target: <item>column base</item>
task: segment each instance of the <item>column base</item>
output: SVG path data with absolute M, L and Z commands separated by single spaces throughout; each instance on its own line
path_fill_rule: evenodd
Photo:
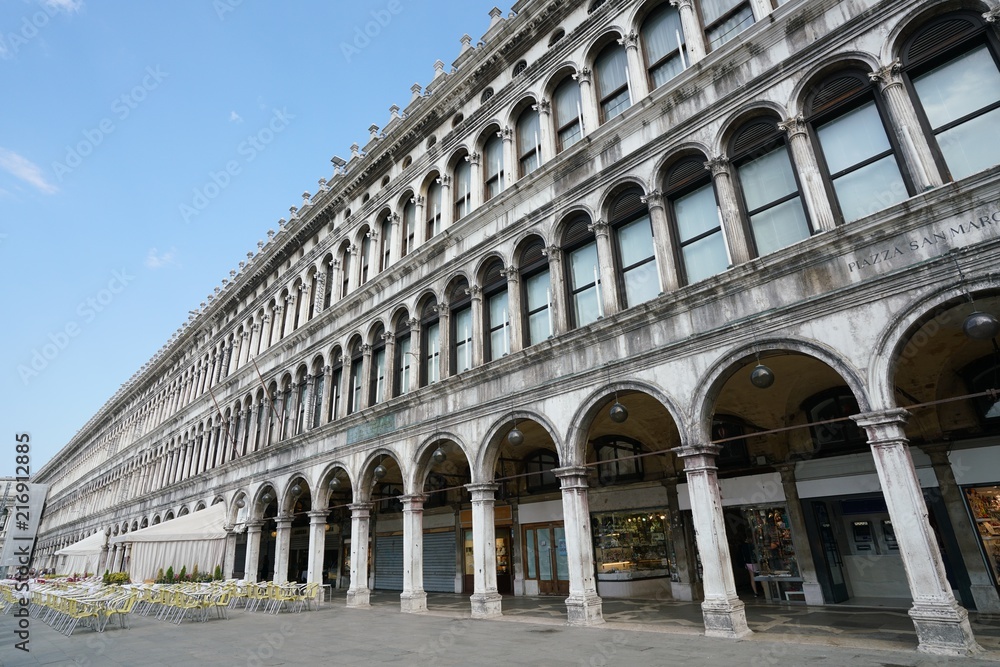
M 703 596 L 701 589 L 701 584 L 680 582 L 671 582 L 670 587 L 672 599 L 682 601 L 693 601 L 699 599 Z
M 803 591 L 806 604 L 810 606 L 817 606 L 825 604 L 821 585 L 817 583 L 803 583 L 802 589 Z
M 743 602 L 737 599 L 730 600 L 704 601 L 702 607 L 706 636 L 738 639 L 746 637 L 752 634 L 746 622 L 745 609 Z
M 366 588 L 362 589 L 348 590 L 347 595 L 347 607 L 356 608 L 361 608 L 370 607 L 370 589 Z
M 566 599 L 567 619 L 568 624 L 574 626 L 584 626 L 599 625 L 604 623 L 602 608 L 602 599 L 594 593 L 581 595 L 571 595 Z
M 472 618 L 484 619 L 502 617 L 502 596 L 494 592 L 477 595 L 475 594 L 470 597 Z
M 929 603 L 915 603 L 908 613 L 913 621 L 918 639 L 918 651 L 935 655 L 968 656 L 977 654 L 984 651 L 975 641 L 968 618 L 967 611 L 956 602 L 935 604 Z
M 402 613 L 419 613 L 428 611 L 426 602 L 427 598 L 425 591 L 417 591 L 415 592 L 404 592 L 400 594 L 400 609 Z

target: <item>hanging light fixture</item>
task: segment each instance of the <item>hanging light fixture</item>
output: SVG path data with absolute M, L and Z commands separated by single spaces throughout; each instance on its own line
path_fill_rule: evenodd
M 331 491 L 336 491 L 341 487 L 341 482 L 338 477 L 333 477 L 330 481 L 328 486 Z
M 620 424 L 626 421 L 628 417 L 628 412 L 624 405 L 620 403 L 617 391 L 615 388 L 615 402 L 611 407 L 609 413 L 610 419 L 614 422 Z M 611 382 L 610 365 L 607 368 L 608 379 L 609 385 Z
M 965 319 L 963 323 L 963 332 L 968 338 L 976 340 L 989 340 L 995 338 L 1000 332 L 1000 323 L 996 316 L 978 310 L 971 293 L 965 286 L 965 277 L 958 262 L 956 257 L 952 257 L 959 275 L 960 285 L 967 298 L 973 310 Z
M 518 427 L 516 418 L 514 416 L 514 406 L 512 398 L 511 407 L 511 419 L 514 423 L 513 428 L 508 432 L 507 437 L 509 444 L 516 447 L 524 443 L 524 436 L 522 432 Z
M 261 501 L 264 505 L 268 505 L 274 499 L 270 491 L 264 493 L 261 497 Z
M 242 497 L 235 502 L 236 506 L 241 509 L 245 507 L 246 503 L 244 499 Z
M 292 495 L 297 497 L 297 496 L 301 495 L 302 491 L 302 487 L 297 483 L 296 484 L 292 486 L 290 490 Z
M 760 389 L 766 389 L 773 385 L 775 378 L 774 372 L 767 366 L 760 363 L 758 355 L 758 363 L 751 372 L 750 377 L 751 384 Z
M 380 480 L 384 478 L 387 474 L 387 470 L 382 464 L 383 459 L 384 461 L 384 456 L 380 458 L 380 462 L 375 468 L 373 472 L 374 477 L 376 480 Z
M 439 447 L 433 452 L 432 457 L 433 461 L 437 464 L 441 464 L 445 462 L 447 458 L 445 451 L 440 447 Z

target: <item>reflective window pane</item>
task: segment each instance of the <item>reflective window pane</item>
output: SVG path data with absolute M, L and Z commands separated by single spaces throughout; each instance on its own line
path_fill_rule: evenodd
M 912 80 L 915 89 L 932 128 L 936 129 L 980 109 L 1000 99 L 1000 72 L 985 45 L 976 48 Z
M 624 277 L 627 307 L 631 307 L 655 298 L 660 292 L 658 271 L 655 261 L 649 261 L 626 272 Z
M 530 277 L 525 280 L 527 308 L 530 311 L 546 306 L 549 298 L 550 280 L 549 272 L 545 271 Z
M 600 315 L 598 303 L 598 293 L 596 287 L 591 287 L 574 295 L 574 311 L 576 315 L 576 326 L 583 326 L 596 321 Z
M 750 221 L 759 254 L 766 255 L 805 238 L 809 236 L 808 226 L 800 199 L 797 196 L 779 205 L 768 209 L 751 217 Z
M 833 180 L 833 184 L 837 198 L 846 222 L 853 221 L 903 200 L 909 195 L 893 156 L 889 155 L 877 161 Z
M 723 272 L 729 267 L 724 238 L 720 229 L 719 231 L 686 246 L 682 250 L 682 254 L 687 280 L 689 284 Z
M 797 187 L 786 146 L 782 146 L 761 157 L 740 165 L 738 171 L 748 210 L 753 211 L 759 208 L 796 191 Z
M 858 163 L 891 149 L 888 138 L 874 102 L 871 101 L 817 128 L 817 133 L 830 174 L 836 174 Z
M 569 253 L 570 265 L 571 288 L 575 290 L 585 285 L 597 282 L 599 274 L 598 256 L 596 242 L 592 242 Z
M 953 178 L 960 179 L 996 164 L 1000 161 L 1000 107 L 937 135 L 938 143 Z
M 715 50 L 736 36 L 745 29 L 753 25 L 754 19 L 752 11 L 749 5 L 746 5 L 737 12 L 707 32 L 710 50 Z
M 622 266 L 629 267 L 653 256 L 653 238 L 650 220 L 648 216 L 644 216 L 636 220 L 620 227 L 617 231 L 617 235 L 621 254 Z
M 672 205 L 678 228 L 681 243 L 717 227 L 720 225 L 714 191 L 710 183 L 694 191 L 673 200 Z

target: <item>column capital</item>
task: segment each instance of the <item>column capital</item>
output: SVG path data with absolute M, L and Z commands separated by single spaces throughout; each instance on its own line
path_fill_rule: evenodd
M 983 17 L 986 22 L 991 23 L 995 23 L 1000 22 L 1000 7 L 998 7 L 982 14 Z
M 260 532 L 264 524 L 264 520 L 254 520 L 246 522 L 247 533 Z
M 713 178 L 722 175 L 730 175 L 730 161 L 725 157 L 720 155 L 712 158 L 704 163 L 705 168 L 711 171 Z
M 423 494 L 409 494 L 400 497 L 403 507 L 403 512 L 423 511 L 423 506 L 427 498 L 427 496 Z
M 472 284 L 465 290 L 466 294 L 470 296 L 472 300 L 480 300 L 482 295 L 482 289 L 479 285 Z
M 472 154 L 466 155 L 465 160 L 474 166 L 479 166 L 480 164 L 481 157 L 479 153 L 470 153 Z
M 777 124 L 779 129 L 786 133 L 790 138 L 799 135 L 806 135 L 806 123 L 802 115 L 797 115 Z
M 415 331 L 419 329 L 420 321 L 416 318 L 411 318 L 406 322 L 411 331 Z
M 857 424 L 866 431 L 870 445 L 874 446 L 895 444 L 901 441 L 907 441 L 904 429 L 911 415 L 906 409 L 896 408 L 878 412 L 863 413 L 851 417 Z
M 671 449 L 684 463 L 684 472 L 713 471 L 717 469 L 716 462 L 716 457 L 721 449 L 721 445 L 709 443 L 697 444 Z
M 369 502 L 364 503 L 353 503 L 346 506 L 352 511 L 352 518 L 368 518 L 373 507 L 373 503 Z
M 693 0 L 669 0 L 669 3 L 679 9 L 693 9 Z
M 471 483 L 464 486 L 469 491 L 472 496 L 472 502 L 476 502 L 491 501 L 495 500 L 495 494 L 500 485 L 494 482 L 486 482 L 482 483 Z
M 654 190 L 645 195 L 640 198 L 642 202 L 646 204 L 650 208 L 664 208 L 664 198 L 662 192 L 659 190 Z
M 537 111 L 540 115 L 547 115 L 551 113 L 551 102 L 546 99 L 542 98 L 538 100 L 537 104 L 532 105 L 533 110 Z
M 399 223 L 401 219 L 399 215 L 400 214 L 393 212 L 389 217 L 390 222 L 395 225 Z
M 505 126 L 503 129 L 497 132 L 497 137 L 501 138 L 505 142 L 512 142 L 514 137 L 514 132 L 509 126 Z
M 561 489 L 584 489 L 589 488 L 587 481 L 588 468 L 585 466 L 569 466 L 565 467 L 552 469 L 553 474 L 561 480 Z
M 365 356 L 370 356 L 372 352 L 372 345 L 366 343 L 361 345 L 362 354 Z
M 638 49 L 638 34 L 634 31 L 632 31 L 617 40 L 618 44 L 623 46 L 627 49 Z
M 388 344 L 392 344 L 395 340 L 395 333 L 387 331 L 380 335 L 382 339 Z
M 520 278 L 519 269 L 516 265 L 510 264 L 500 271 L 501 275 L 509 282 L 513 282 L 514 283 L 518 282 Z
M 443 188 L 450 188 L 452 181 L 452 177 L 448 175 L 441 175 L 437 180 L 442 187 Z
M 893 86 L 902 86 L 902 65 L 900 60 L 896 59 L 890 63 L 881 67 L 875 71 L 868 74 L 869 79 L 874 83 L 877 83 L 883 92 L 887 89 Z
M 573 78 L 581 84 L 589 84 L 591 81 L 591 76 L 592 74 L 590 68 L 581 68 L 577 73 L 573 75 Z
M 312 510 L 306 513 L 310 519 L 310 523 L 313 524 L 325 523 L 328 514 L 328 510 Z
M 588 230 L 595 234 L 595 236 L 600 237 L 604 236 L 605 237 L 609 236 L 610 226 L 604 219 L 599 219 L 587 225 L 588 226 Z
M 287 514 L 283 515 L 279 515 L 274 519 L 278 529 L 289 528 L 294 520 L 292 516 Z

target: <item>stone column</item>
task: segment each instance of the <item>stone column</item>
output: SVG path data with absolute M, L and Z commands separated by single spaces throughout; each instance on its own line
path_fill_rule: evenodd
M 923 191 L 944 184 L 944 177 L 939 168 L 928 140 L 921 128 L 913 103 L 903 84 L 901 62 L 897 60 L 869 74 L 869 79 L 878 84 L 886 104 L 892 127 L 895 131 L 902 151 L 902 156 L 909 169 L 910 174 L 918 191 Z
M 309 532 L 309 545 L 307 571 L 307 583 L 313 583 L 322 584 L 322 577 L 324 569 L 325 545 L 327 527 L 326 523 L 327 511 L 314 511 L 307 513 L 310 519 Z M 322 592 L 317 598 L 322 600 Z
M 274 575 L 273 580 L 275 584 L 282 584 L 287 582 L 289 558 L 290 538 L 292 518 L 286 515 L 276 518 L 276 530 L 277 534 L 276 538 Z
M 98 562 L 98 574 L 103 574 L 104 571 L 110 569 L 109 560 L 110 549 L 107 540 L 107 536 L 105 536 L 105 540 L 101 547 L 101 551 Z
M 568 624 L 573 625 L 594 625 L 604 623 L 602 612 L 602 601 L 596 591 L 595 568 L 593 558 L 593 541 L 591 533 L 587 477 L 587 469 L 583 465 L 554 469 L 554 474 L 560 479 L 561 487 L 567 559 L 570 580 L 569 587 L 569 596 L 566 600 Z
M 474 565 L 474 592 L 471 598 L 472 618 L 494 618 L 502 615 L 502 597 L 497 591 L 494 503 L 498 483 L 478 483 L 466 485 L 472 496 L 473 561 Z
M 315 404 L 316 376 L 310 375 L 306 375 L 306 381 L 307 387 L 304 398 L 305 403 L 303 411 L 303 423 L 302 432 L 310 431 L 313 427 L 313 419 Z
M 670 4 L 678 8 L 687 55 L 687 65 L 691 66 L 704 58 L 707 52 L 707 47 L 700 23 L 693 6 L 693 0 L 670 0 Z
M 554 335 L 557 336 L 567 332 L 569 328 L 567 300 L 565 286 L 565 274 L 563 262 L 563 250 L 558 246 L 553 245 L 545 248 L 545 254 L 548 258 L 550 275 L 550 292 L 551 298 L 549 314 L 552 324 Z
M 982 650 L 975 641 L 966 611 L 955 599 L 946 575 L 941 554 L 927 517 L 928 512 L 912 460 L 904 428 L 910 413 L 901 409 L 891 409 L 852 417 L 867 433 L 880 483 L 896 536 L 913 601 L 909 614 L 914 624 L 918 639 L 918 650 L 927 653 L 946 655 L 971 655 Z
M 370 607 L 370 590 L 368 586 L 368 561 L 371 503 L 355 503 L 348 506 L 352 512 L 351 537 L 351 547 L 350 586 L 347 593 L 347 607 Z
M 331 305 L 344 296 L 341 292 L 343 284 L 343 269 L 341 259 L 333 259 L 331 262 L 332 269 L 331 276 L 332 283 L 331 288 Z
M 509 353 L 519 352 L 523 347 L 524 336 L 523 331 L 527 325 L 522 304 L 520 282 L 520 274 L 516 265 L 510 264 L 502 272 L 507 281 L 508 308 L 509 330 L 507 334 L 509 342 Z M 495 350 L 493 357 L 498 358 Z
M 598 297 L 602 301 L 604 317 L 610 317 L 620 312 L 617 283 L 615 256 L 610 237 L 610 226 L 605 220 L 598 220 L 587 227 L 595 234 L 599 267 L 600 285 L 598 285 Z
M 390 266 L 395 264 L 401 259 L 403 238 L 406 230 L 402 230 L 400 222 L 402 218 L 396 213 L 392 213 L 390 217 L 391 229 L 390 260 Z
M 245 554 L 244 579 L 249 582 L 256 582 L 258 576 L 261 530 L 263 525 L 263 521 L 257 521 L 247 522 L 247 542 Z
M 385 343 L 385 370 L 384 368 L 385 379 L 383 389 L 383 400 L 387 400 L 393 397 L 393 385 L 396 372 L 396 368 L 395 333 L 386 331 L 381 335 Z
M 125 548 L 128 543 L 123 543 L 116 545 L 115 555 L 113 572 L 122 572 L 123 570 L 125 554 Z
M 323 392 L 321 407 L 320 423 L 325 425 L 329 421 L 328 417 L 330 414 L 330 404 L 335 388 L 333 385 L 333 370 L 331 365 L 325 365 L 322 371 L 324 375 Z
M 676 254 L 672 236 L 670 230 L 663 195 L 658 189 L 641 198 L 649 210 L 653 236 L 654 249 L 661 285 L 661 293 L 671 292 L 679 288 L 680 282 L 676 267 Z
M 801 504 L 797 488 L 794 464 L 780 464 L 775 466 L 776 470 L 780 472 L 785 499 L 787 505 L 793 545 L 796 560 L 800 574 L 803 579 L 803 589 L 806 605 L 825 605 L 822 589 L 817 576 L 817 571 L 810 546 Z
M 413 248 L 408 249 L 410 254 L 427 241 L 427 222 L 424 216 L 424 210 L 426 206 L 426 201 L 424 195 L 416 195 L 411 199 L 415 206 L 414 221 L 414 233 Z
M 324 305 L 326 274 L 321 263 L 316 272 L 316 283 L 311 318 L 315 318 L 322 312 Z
M 226 536 L 225 555 L 223 567 L 223 578 L 227 580 L 234 578 L 235 564 L 235 555 L 237 540 L 237 533 L 231 527 L 226 526 Z
M 500 191 L 502 192 L 507 189 L 517 180 L 518 174 L 519 166 L 514 145 L 514 130 L 509 127 L 505 127 L 500 131 L 496 135 L 502 139 L 503 148 L 502 152 L 503 156 L 503 176 L 501 183 Z
M 583 120 L 583 126 L 581 129 L 581 138 L 596 130 L 599 125 L 598 108 L 598 101 L 592 83 L 592 74 L 590 69 L 586 68 L 582 68 L 575 76 L 580 86 L 581 108 L 581 113 Z
M 803 196 L 815 231 L 828 231 L 835 228 L 835 222 L 829 198 L 820 173 L 817 159 L 807 134 L 804 118 L 799 115 L 778 124 L 779 129 L 787 133 L 794 165 L 803 186 Z
M 408 392 L 418 389 L 420 385 L 420 375 L 422 359 L 421 346 L 421 329 L 419 320 L 416 318 L 412 318 L 407 321 L 410 331 L 410 348 L 412 359 L 409 381 Z
M 533 109 L 537 111 L 539 118 L 539 141 L 540 145 L 539 166 L 543 165 L 550 160 L 556 155 L 556 147 L 552 123 L 551 102 L 545 99 L 540 99 L 537 104 L 533 105 Z
M 760 22 L 770 14 L 772 10 L 770 0 L 750 0 L 750 2 L 755 22 Z
M 311 313 L 309 307 L 311 287 L 310 283 L 303 276 L 303 282 L 300 287 L 298 297 L 298 327 L 301 327 L 309 321 Z
M 363 408 L 370 407 L 371 403 L 372 357 L 372 345 L 365 343 L 362 348 L 361 396 L 358 405 L 354 407 L 357 412 Z
M 441 218 L 440 223 L 442 231 L 447 229 L 454 223 L 454 204 L 451 192 L 452 177 L 447 175 L 441 175 L 438 179 L 441 189 Z
M 660 482 L 666 487 L 668 510 L 668 518 L 671 528 L 670 539 L 675 558 L 674 571 L 670 587 L 672 598 L 678 600 L 693 601 L 702 597 L 699 582 L 696 581 L 696 563 L 693 551 L 689 545 L 678 502 L 678 479 L 677 475 L 671 475 Z
M 472 320 L 471 341 L 472 348 L 471 355 L 471 367 L 476 368 L 484 364 L 484 323 L 482 297 L 482 289 L 477 285 L 472 285 L 466 290 L 471 298 L 471 316 Z
M 360 252 L 359 247 L 353 244 L 347 249 L 351 256 L 349 269 L 350 273 L 348 277 L 348 294 L 353 293 L 358 289 L 360 280 L 361 266 Z
M 401 611 L 405 613 L 416 613 L 427 611 L 426 594 L 423 588 L 423 506 L 426 496 L 418 494 L 414 494 L 402 497 L 403 507 L 403 590 L 400 595 Z
M 450 310 L 448 304 L 444 303 L 438 304 L 439 320 L 440 369 L 439 376 L 442 381 L 450 375 L 451 364 L 450 363 L 451 356 L 452 336 L 450 325 Z
M 1000 601 L 997 589 L 993 584 L 983 559 L 978 542 L 973 531 L 960 529 L 968 524 L 969 518 L 964 508 L 965 502 L 955 479 L 949 458 L 950 443 L 918 445 L 930 458 L 938 483 L 938 489 L 948 513 L 949 519 L 955 528 L 955 539 L 958 544 L 962 559 L 970 579 L 970 589 L 978 612 L 1000 612 Z
M 705 598 L 702 605 L 706 636 L 740 638 L 750 635 L 752 631 L 747 627 L 744 604 L 737 597 L 727 539 L 715 459 L 721 447 L 709 444 L 685 447 L 674 450 L 683 461 L 688 483 L 696 540 L 703 567 L 703 581 Z
M 627 59 L 627 66 L 630 100 L 630 104 L 634 105 L 649 94 L 649 82 L 638 45 L 639 35 L 633 31 L 616 41 L 625 48 Z
M 706 168 L 711 170 L 715 190 L 718 200 L 721 227 L 726 241 L 731 266 L 737 266 L 748 262 L 751 258 L 750 248 L 741 216 L 736 193 L 732 180 L 730 170 L 730 164 L 727 158 L 720 156 L 705 162 Z
M 469 208 L 472 212 L 482 205 L 483 201 L 483 182 L 481 168 L 481 157 L 479 153 L 472 153 L 465 158 L 470 164 L 470 203 Z
M 130 566 L 130 562 L 132 549 L 132 543 L 126 543 L 122 563 L 121 572 L 127 572 Z

